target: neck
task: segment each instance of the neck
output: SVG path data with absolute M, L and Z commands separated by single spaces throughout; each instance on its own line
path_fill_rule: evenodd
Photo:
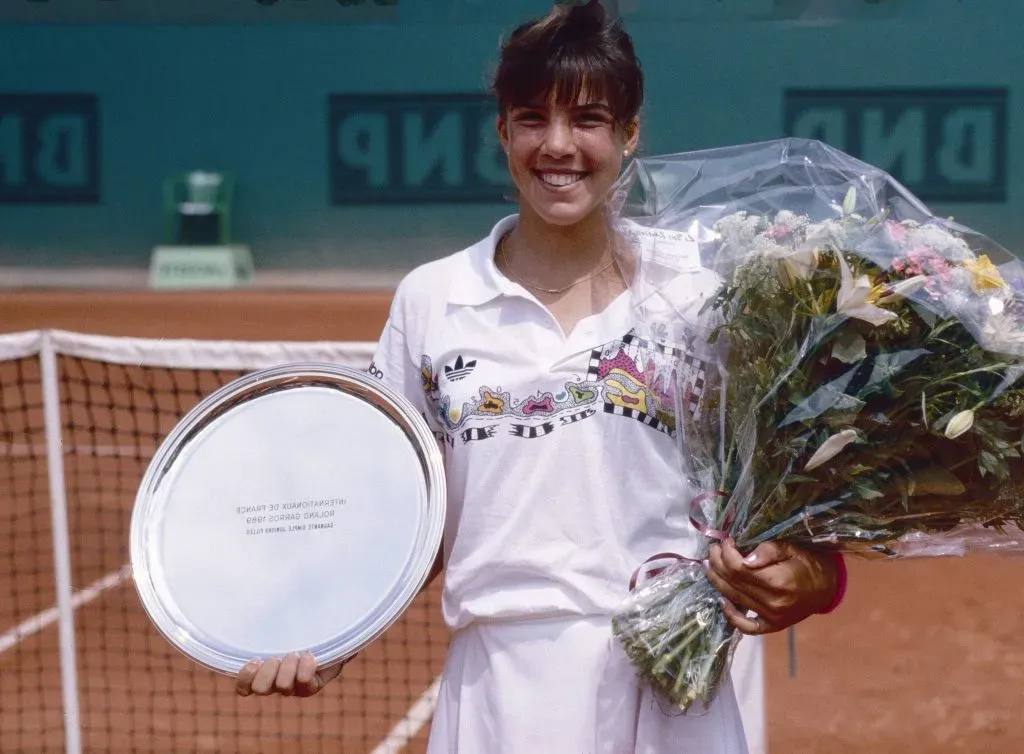
M 588 273 L 608 263 L 613 258 L 612 240 L 614 235 L 603 210 L 599 209 L 576 224 L 567 226 L 551 225 L 524 207 L 520 213 L 519 220 L 508 241 L 507 253 L 517 270 L 529 275 L 531 279 L 556 285 Z

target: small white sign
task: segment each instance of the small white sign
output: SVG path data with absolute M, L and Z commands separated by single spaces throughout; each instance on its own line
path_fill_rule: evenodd
M 638 252 L 642 261 L 649 261 L 682 272 L 693 271 L 701 268 L 701 263 L 698 243 L 686 232 L 647 227 L 633 222 L 626 222 L 621 229 L 622 233 Z
M 213 289 L 237 287 L 251 283 L 253 275 L 253 263 L 248 246 L 217 246 L 209 247 L 187 246 L 162 246 L 154 249 L 150 265 L 149 278 L 151 287 L 162 289 Z

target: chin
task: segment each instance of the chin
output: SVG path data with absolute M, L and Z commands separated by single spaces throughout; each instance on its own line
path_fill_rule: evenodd
M 537 215 L 550 225 L 566 227 L 574 225 L 591 216 L 598 207 L 590 206 L 558 205 L 545 207 L 535 208 Z

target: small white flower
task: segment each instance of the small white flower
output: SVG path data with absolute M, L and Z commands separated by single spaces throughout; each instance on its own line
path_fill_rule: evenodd
M 834 220 L 807 225 L 805 240 L 798 246 L 798 250 L 809 249 L 819 250 L 829 248 L 839 249 L 844 248 L 847 234 L 841 222 Z
M 964 261 L 973 257 L 969 245 L 961 238 L 954 235 L 937 224 L 917 225 L 903 224 L 909 229 L 903 241 L 903 245 L 908 248 L 925 248 L 933 251 L 943 258 L 949 261 Z
M 974 412 L 968 409 L 960 412 L 953 416 L 947 424 L 945 430 L 945 436 L 950 439 L 955 439 L 972 428 L 974 420 Z
M 777 261 L 782 274 L 782 278 L 787 284 L 792 285 L 800 280 L 810 277 L 817 265 L 818 255 L 814 249 L 808 248 L 802 248 L 795 250 L 790 247 L 781 245 L 772 240 L 765 237 L 760 237 L 754 247 L 757 252 L 762 254 L 767 258 Z
M 1018 355 L 1024 354 L 1024 331 L 1014 317 L 1002 310 L 987 317 L 981 330 L 980 339 L 982 345 L 989 350 Z M 998 301 L 996 298 L 991 301 Z
M 716 232 L 720 234 L 723 242 L 727 245 L 735 248 L 744 250 L 750 247 L 757 235 L 757 228 L 762 221 L 759 217 L 750 215 L 742 211 L 724 217 L 718 220 L 713 227 Z
M 804 468 L 805 471 L 809 471 L 820 466 L 833 458 L 848 445 L 858 439 L 859 433 L 854 429 L 845 429 L 829 437 L 817 450 L 808 461 Z
M 790 230 L 798 229 L 805 226 L 809 223 L 809 219 L 805 216 L 797 214 L 789 210 L 781 210 L 775 215 L 774 224 L 784 227 Z

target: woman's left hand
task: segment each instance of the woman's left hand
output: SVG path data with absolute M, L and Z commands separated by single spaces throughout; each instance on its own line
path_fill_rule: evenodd
M 745 559 L 730 538 L 712 546 L 705 567 L 709 580 L 723 597 L 723 610 L 730 623 L 746 635 L 758 635 L 777 632 L 796 624 L 810 616 L 827 610 L 835 598 L 839 587 L 838 565 L 834 556 L 807 550 L 788 543 L 770 542 L 761 544 Z M 746 611 L 757 613 L 755 618 L 748 617 Z

